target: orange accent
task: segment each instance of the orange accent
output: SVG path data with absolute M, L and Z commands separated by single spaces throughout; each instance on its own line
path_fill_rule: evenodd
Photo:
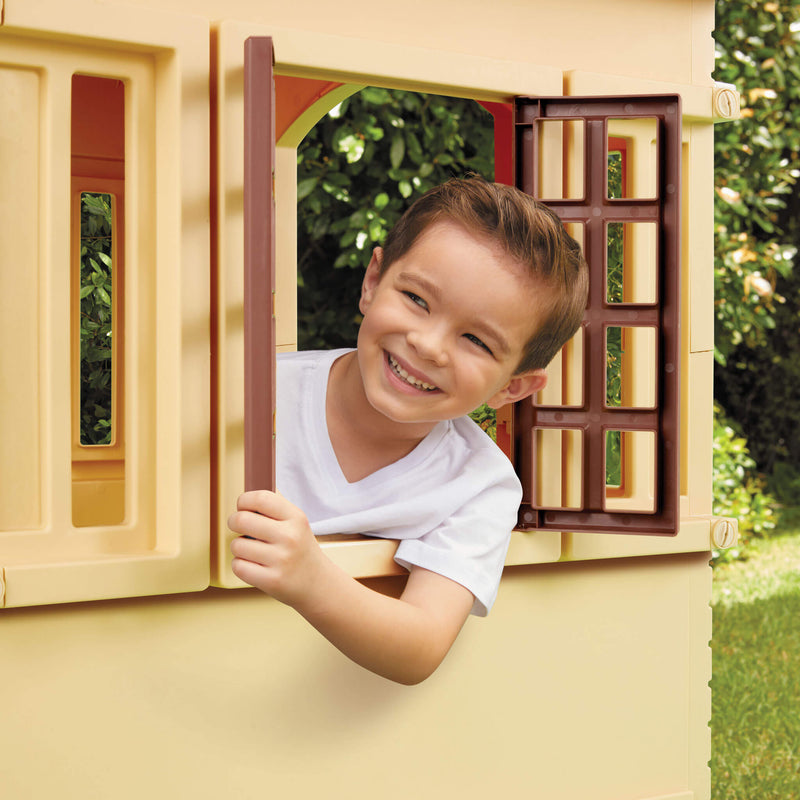
M 279 140 L 297 118 L 323 96 L 344 84 L 318 79 L 313 79 L 275 75 L 274 79 L 275 85 L 276 140 Z
M 510 404 L 496 410 L 496 443 L 513 463 L 514 458 L 513 449 L 513 406 Z
M 494 181 L 513 186 L 515 182 L 514 143 L 514 103 L 501 103 L 485 101 L 478 101 L 480 105 L 492 115 L 494 122 Z
M 72 82 L 71 147 L 73 177 L 80 175 L 86 177 L 124 179 L 125 126 L 124 121 L 124 83 L 118 80 L 80 75 L 74 75 Z

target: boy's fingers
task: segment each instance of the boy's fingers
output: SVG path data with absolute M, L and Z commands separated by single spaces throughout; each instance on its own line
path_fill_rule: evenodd
M 251 537 L 239 536 L 231 542 L 231 551 L 233 556 L 257 564 L 266 565 L 270 552 L 268 548 L 265 549 L 263 540 L 255 539 Z
M 237 509 L 241 511 L 251 511 L 276 520 L 284 520 L 291 519 L 299 513 L 299 509 L 279 493 L 266 490 L 258 490 L 243 493 L 237 500 Z

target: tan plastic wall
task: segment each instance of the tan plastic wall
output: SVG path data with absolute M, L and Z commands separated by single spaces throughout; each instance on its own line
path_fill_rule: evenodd
M 125 485 L 134 508 L 138 491 L 153 492 L 149 536 L 133 541 L 133 577 L 119 544 L 98 573 L 103 538 L 68 570 L 25 570 L 23 546 L 14 565 L 0 561 L 0 595 L 11 600 L 18 584 L 51 605 L 0 610 L 0 792 L 5 800 L 171 798 L 443 798 L 540 798 L 544 800 L 708 800 L 710 637 L 709 551 L 712 334 L 712 242 L 713 2 L 706 0 L 516 2 L 512 0 L 386 4 L 264 0 L 0 1 L 0 74 L 11 50 L 47 44 L 94 59 L 101 76 L 125 54 L 153 78 L 159 122 L 171 120 L 165 139 L 154 136 L 147 174 L 156 180 L 155 162 L 167 171 L 165 211 L 181 237 L 158 244 L 175 263 L 186 310 L 178 329 L 159 316 L 187 385 L 142 367 L 143 380 L 168 380 L 156 391 L 156 413 L 188 420 L 156 441 L 151 471 L 133 448 L 141 474 Z M 222 379 L 213 402 L 221 409 L 213 548 L 224 553 L 226 508 L 240 487 L 240 348 L 237 343 L 239 199 L 237 119 L 238 45 L 247 35 L 273 35 L 278 73 L 360 84 L 376 83 L 503 101 L 517 94 L 681 93 L 684 107 L 684 210 L 681 531 L 674 539 L 549 533 L 515 534 L 497 605 L 487 620 L 471 619 L 442 668 L 424 684 L 409 689 L 388 683 L 349 663 L 290 610 L 252 590 L 191 589 L 207 585 L 209 475 L 214 469 L 206 395 L 186 390 L 208 378 L 208 243 L 216 247 Z M 0 149 L 0 336 L 21 345 L 14 355 L 2 354 L 0 489 L 4 525 L 50 535 L 54 480 L 69 473 L 69 424 L 58 408 L 53 375 L 65 372 L 49 309 L 58 275 L 50 260 L 68 236 L 57 214 L 69 200 L 49 193 L 52 169 L 64 148 L 31 140 L 27 160 L 8 162 Z M 277 166 L 280 345 L 291 348 L 294 261 L 294 146 L 289 137 L 279 144 Z M 357 575 L 392 573 L 391 543 L 334 545 L 330 554 Z M 27 117 L 3 115 L 0 130 L 21 142 L 25 130 L 44 131 L 39 102 L 20 103 Z M 131 595 L 182 591 L 186 594 L 65 604 L 98 580 L 106 598 L 128 581 Z M 166 589 L 162 563 L 181 561 L 184 553 L 193 570 Z M 212 160 L 206 133 L 213 114 L 212 81 L 219 115 L 218 149 Z M 16 291 L 40 300 L 27 315 L 9 299 Z M 43 72 L 35 62 L 22 76 L 34 92 Z M 221 585 L 229 580 L 223 556 L 211 567 Z M 48 211 L 43 228 L 19 201 Z M 398 578 L 374 579 L 384 591 L 398 591 Z M 216 180 L 221 190 L 212 210 L 208 185 Z M 29 231 L 32 250 L 21 247 L 19 231 Z M 32 266 L 17 272 L 6 267 L 17 260 Z M 52 451 L 54 425 L 61 450 Z M 135 396 L 125 414 L 136 416 Z
M 504 580 L 497 605 L 487 620 L 470 620 L 443 666 L 424 684 L 408 688 L 388 683 L 347 662 L 293 612 L 254 593 L 209 590 L 206 594 L 7 611 L 2 620 L 3 723 L 0 727 L 0 771 L 7 800 L 66 798 L 237 800 L 326 798 L 330 800 L 422 798 L 592 800 L 708 798 L 708 695 L 710 618 L 707 555 L 514 568 Z

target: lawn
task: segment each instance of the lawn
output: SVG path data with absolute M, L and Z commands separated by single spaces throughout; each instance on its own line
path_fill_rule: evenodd
M 712 771 L 712 800 L 800 800 L 800 510 L 793 510 L 785 515 L 781 533 L 767 540 L 757 540 L 748 545 L 748 559 L 719 565 L 715 569 L 713 590 Z

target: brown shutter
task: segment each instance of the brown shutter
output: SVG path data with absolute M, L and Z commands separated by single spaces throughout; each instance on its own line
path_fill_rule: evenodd
M 274 303 L 275 279 L 275 214 L 274 191 L 275 125 L 273 77 L 273 47 L 271 37 L 251 37 L 245 43 L 244 111 L 245 115 L 244 226 L 244 315 L 245 337 L 245 490 L 274 489 L 275 481 L 274 427 L 275 395 L 275 326 Z
M 679 304 L 681 109 L 679 96 L 621 98 L 518 98 L 516 106 L 517 187 L 545 202 L 567 223 L 583 225 L 584 249 L 590 270 L 590 293 L 582 327 L 582 400 L 571 405 L 541 405 L 531 398 L 516 405 L 514 422 L 516 462 L 524 493 L 519 519 L 520 528 L 670 535 L 677 533 L 679 514 Z M 650 222 L 655 234 L 653 296 L 637 302 L 625 298 L 610 303 L 607 289 L 608 237 L 609 224 Z M 609 197 L 608 184 L 609 121 L 628 121 L 653 119 L 654 143 L 652 197 Z M 608 329 L 636 331 L 642 328 L 654 330 L 654 384 L 651 401 L 612 405 L 607 400 Z M 625 470 L 630 475 L 638 469 L 651 470 L 653 489 L 652 510 L 611 510 L 606 483 L 606 434 L 610 431 L 634 434 L 641 431 L 653 437 L 654 464 L 626 463 Z M 576 503 L 537 503 L 537 472 L 547 467 L 539 450 L 543 436 L 558 431 L 578 444 L 564 458 L 580 460 L 581 489 Z M 561 120 L 564 130 L 577 123 L 581 135 L 564 144 L 564 152 L 573 151 L 569 158 L 582 156 L 583 164 L 577 190 L 554 199 L 542 195 L 540 174 L 553 166 L 542 162 L 544 125 Z

